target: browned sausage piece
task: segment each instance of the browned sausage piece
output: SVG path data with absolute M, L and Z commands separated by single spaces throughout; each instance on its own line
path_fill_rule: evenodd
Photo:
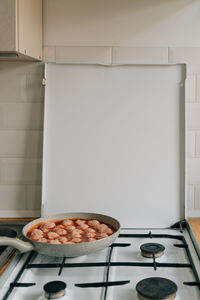
M 43 232 L 39 229 L 33 229 L 30 236 L 31 239 L 36 241 L 42 238 L 43 236 Z

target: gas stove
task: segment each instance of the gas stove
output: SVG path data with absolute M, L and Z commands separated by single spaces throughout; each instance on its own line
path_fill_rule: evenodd
M 200 299 L 200 262 L 187 229 L 180 230 L 174 229 L 122 229 L 116 242 L 106 249 L 86 256 L 71 258 L 57 258 L 44 256 L 35 252 L 31 252 L 23 255 L 19 254 L 17 263 L 1 289 L 0 288 L 1 299 L 5 300 L 9 299 L 20 300 L 38 300 L 53 299 L 57 298 L 69 300 L 77 299 L 98 300 L 120 300 L 157 299 L 196 300 Z

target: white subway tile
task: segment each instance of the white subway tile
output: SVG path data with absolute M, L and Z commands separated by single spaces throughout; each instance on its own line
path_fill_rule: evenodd
M 42 161 L 38 159 L 30 159 L 10 158 L 2 158 L 0 161 L 0 165 L 2 168 L 1 184 L 23 184 L 27 183 L 32 184 L 40 184 L 41 182 L 42 168 Z
M 115 64 L 168 64 L 168 48 L 166 47 L 113 47 L 113 56 L 112 63 Z
M 0 185 L 1 183 L 2 181 L 3 183 L 4 173 L 3 162 L 0 160 Z
M 42 138 L 43 118 L 43 106 L 44 88 L 42 85 L 42 81 L 44 70 L 44 64 L 34 62 L 4 62 L 3 60 L 0 64 L 0 204 L 1 216 L 16 216 L 20 217 L 27 216 L 39 215 L 39 206 L 40 200 L 28 202 L 27 195 L 31 199 L 39 199 L 39 188 L 37 185 L 41 185 L 42 162 L 40 158 L 42 157 Z M 37 187 L 35 192 L 28 188 L 28 193 L 25 184 L 36 185 Z M 30 210 L 26 209 L 29 205 Z M 39 103 L 31 103 L 33 102 L 41 102 Z
M 196 185 L 195 188 L 195 193 L 194 208 L 196 209 L 200 209 L 200 185 Z
M 200 184 L 200 158 L 190 158 L 188 159 L 187 176 L 187 183 L 190 184 Z
M 18 186 L 6 185 L 4 186 L 0 185 L 0 206 L 1 210 L 24 210 L 26 207 L 26 201 L 25 195 L 26 197 L 26 191 L 24 186 Z
M 195 155 L 196 157 L 200 157 L 200 132 L 196 132 L 195 147 Z
M 56 47 L 56 63 L 65 63 L 86 64 L 101 64 L 110 65 L 112 62 L 112 48 L 110 47 L 82 47 L 71 46 L 67 47 L 63 47 L 59 46 L 61 47 Z
M 44 74 L 44 62 L 32 62 L 28 64 L 27 62 L 26 68 L 26 74 L 33 74 L 38 75 L 40 76 Z M 23 71 L 24 73 L 25 71 L 25 70 Z
M 40 210 L 41 206 L 41 186 L 39 185 L 27 185 L 26 190 L 27 188 L 26 197 L 27 205 L 27 209 L 32 211 L 33 210 Z
M 38 89 L 39 91 L 39 97 L 41 98 L 40 88 L 41 84 L 41 81 L 35 79 L 42 77 L 44 72 L 44 64 L 40 62 L 41 63 L 25 62 L 7 62 L 1 61 L 0 68 L 0 102 L 23 102 L 27 100 L 27 94 L 29 99 L 31 93 L 31 101 L 33 98 L 38 100 Z
M 26 77 L 26 97 L 27 101 L 32 102 L 43 102 L 44 100 L 44 85 L 43 87 L 42 82 L 43 76 L 40 74 L 28 74 Z
M 26 155 L 25 157 L 30 158 L 42 158 L 43 144 L 43 132 L 41 131 L 31 131 L 29 132 L 28 133 L 28 138 L 27 142 Z
M 194 157 L 195 155 L 195 131 L 188 131 L 187 134 L 187 157 Z
M 12 76 L 16 76 L 20 74 L 25 75 L 23 74 L 33 73 L 37 73 L 41 74 L 44 64 L 43 62 L 29 61 L 21 61 L 17 60 L 19 61 L 1 61 L 0 66 L 0 73 L 4 76 L 8 75 L 9 76 L 13 74 L 15 74 Z
M 56 60 L 55 56 L 55 52 L 56 48 L 53 46 L 44 46 L 43 49 L 43 61 L 47 63 L 48 62 L 55 62 Z
M 187 124 L 188 130 L 200 130 L 200 103 L 188 103 L 187 106 Z
M 0 152 L 0 157 L 25 157 L 27 141 L 27 135 L 25 132 L 17 131 L 0 131 L 0 145 L 1 143 Z
M 197 75 L 196 78 L 196 94 L 197 102 L 200 102 L 200 75 Z
M 190 210 L 194 209 L 194 185 L 187 185 L 187 209 L 191 209 Z
M 187 75 L 186 84 L 186 101 L 189 102 L 195 102 L 196 100 L 196 76 L 194 75 Z
M 0 129 L 3 130 L 23 130 L 34 129 L 41 130 L 43 126 L 43 104 L 41 103 L 0 103 Z
M 0 145 L 1 143 L 0 152 L 0 157 L 7 157 L 7 158 L 11 157 L 16 158 L 41 158 L 42 156 L 42 136 L 43 136 L 41 131 L 0 131 Z
M 186 63 L 192 67 L 196 68 L 200 68 L 200 47 L 170 47 L 169 50 L 169 63 L 175 64 L 180 63 Z
M 21 102 L 25 101 L 26 93 L 26 75 L 20 73 L 16 74 L 11 71 L 9 74 L 3 72 L 0 67 L 0 102 L 10 102 L 8 101 L 17 102 Z

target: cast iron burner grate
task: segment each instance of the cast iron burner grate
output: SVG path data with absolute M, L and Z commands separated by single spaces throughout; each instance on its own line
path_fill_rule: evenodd
M 165 300 L 171 300 L 175 298 L 176 296 L 177 289 L 178 289 L 176 284 L 172 281 L 168 279 L 159 277 L 152 277 L 141 280 L 137 283 L 136 288 L 138 295 L 139 299 L 144 300 Z
M 164 252 L 165 248 L 162 244 L 154 243 L 147 243 L 140 246 L 142 256 L 149 258 L 152 258 L 153 256 L 158 257 L 162 256 Z
M 183 282 L 184 285 L 198 287 L 200 292 L 200 280 L 193 261 L 188 245 L 183 235 L 159 234 L 154 234 L 150 231 L 149 233 L 143 234 L 120 234 L 118 239 L 129 238 L 127 239 L 142 238 L 167 239 L 178 240 L 179 242 L 178 244 L 174 244 L 174 247 L 185 250 L 185 253 L 188 259 L 188 263 L 171 263 L 169 262 L 165 263 L 157 262 L 155 256 L 152 262 L 140 262 L 120 261 L 114 262 L 111 260 L 113 251 L 116 247 L 128 247 L 132 244 L 128 243 L 115 243 L 110 246 L 108 252 L 107 258 L 105 262 L 74 263 L 66 262 L 67 258 L 63 258 L 63 261 L 60 263 L 47 263 L 40 264 L 34 263 L 34 259 L 39 255 L 36 252 L 32 251 L 27 258 L 23 266 L 12 283 L 11 284 L 2 300 L 7 300 L 12 292 L 14 288 L 24 287 L 26 286 L 28 287 L 33 285 L 36 283 L 19 283 L 20 279 L 23 273 L 26 269 L 43 268 L 47 269 L 50 268 L 58 268 L 58 275 L 61 275 L 63 268 L 73 268 L 106 267 L 106 272 L 105 281 L 101 282 L 96 282 L 76 283 L 75 286 L 82 288 L 104 287 L 103 300 L 108 300 L 107 294 L 109 286 L 115 286 L 115 288 L 121 285 L 129 284 L 130 282 L 129 278 L 125 278 L 125 280 L 119 281 L 109 281 L 110 269 L 113 267 L 117 267 L 118 270 L 120 266 L 133 267 L 150 267 L 156 269 L 161 267 L 164 268 L 180 268 L 184 269 L 186 268 L 191 270 L 194 276 L 195 280 L 191 282 Z

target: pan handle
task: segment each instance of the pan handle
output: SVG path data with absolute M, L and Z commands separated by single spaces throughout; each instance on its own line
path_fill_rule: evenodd
M 30 251 L 34 249 L 34 246 L 29 242 L 25 242 L 17 238 L 3 237 L 0 236 L 0 245 L 8 246 L 12 246 L 12 247 L 17 249 L 22 253 Z

